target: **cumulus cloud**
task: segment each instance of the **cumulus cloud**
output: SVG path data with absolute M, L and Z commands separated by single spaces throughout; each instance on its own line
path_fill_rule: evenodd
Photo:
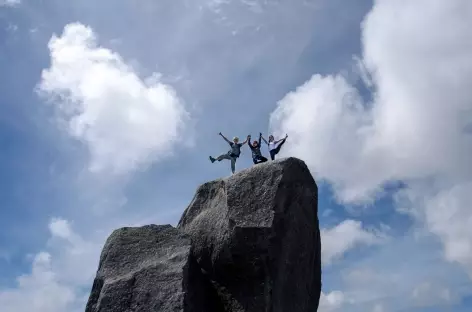
M 342 306 L 345 300 L 343 292 L 339 291 L 333 291 L 326 294 L 323 292 L 321 292 L 320 297 L 319 309 L 317 310 L 320 312 L 331 312 L 338 311 Z
M 185 129 L 185 122 L 189 116 L 182 101 L 172 87 L 161 82 L 158 73 L 144 80 L 115 52 L 99 46 L 96 35 L 91 28 L 78 23 L 66 25 L 61 36 L 52 36 L 48 46 L 50 51 L 51 63 L 50 67 L 42 72 L 41 80 L 38 86 L 40 94 L 49 97 L 57 111 L 58 122 L 64 127 L 70 136 L 84 143 L 88 148 L 90 155 L 90 171 L 101 172 L 105 171 L 120 174 L 132 171 L 168 156 L 173 150 L 177 140 Z
M 451 306 L 460 302 L 461 298 L 467 298 L 472 292 L 469 278 L 457 267 L 446 263 L 440 257 L 442 251 L 437 249 L 439 245 L 436 240 L 430 238 L 417 241 L 412 232 L 403 238 L 390 239 L 383 244 L 373 253 L 356 261 L 345 261 L 342 266 L 324 268 L 325 286 L 343 292 L 344 304 L 338 311 L 349 311 L 358 312 L 373 311 L 377 305 L 385 311 L 422 311 L 428 301 L 427 296 L 438 296 L 438 298 L 429 301 L 430 307 L 437 306 L 440 311 L 446 304 Z M 334 284 L 330 274 L 335 274 L 336 278 Z M 450 295 L 450 301 L 445 300 L 449 291 Z
M 49 228 L 52 235 L 58 237 L 65 239 L 67 239 L 71 237 L 72 236 L 72 232 L 68 221 L 63 219 L 55 219 L 57 218 L 53 219 L 49 225 Z
M 370 245 L 381 242 L 382 240 L 381 236 L 373 232 L 363 229 L 361 222 L 350 220 L 346 220 L 333 228 L 321 230 L 322 250 L 322 263 L 325 265 L 331 264 L 335 260 L 343 256 L 349 250 L 361 245 Z
M 52 219 L 49 225 L 51 237 L 47 251 L 41 251 L 34 256 L 30 273 L 18 277 L 16 288 L 4 290 L 0 289 L 0 306 L 6 311 L 25 312 L 29 311 L 44 312 L 83 311 L 85 297 L 80 288 L 89 287 L 95 271 L 100 246 L 83 241 L 70 227 L 69 222 L 63 219 Z M 68 239 L 66 246 L 62 245 L 64 239 Z
M 271 115 L 271 126 L 276 133 L 289 133 L 291 143 L 284 147 L 283 153 L 301 156 L 316 173 L 318 177 L 330 180 L 340 195 L 343 201 L 363 200 L 378 188 L 379 173 L 375 170 L 370 170 L 374 164 L 363 160 L 361 153 L 356 153 L 368 134 L 368 127 L 371 122 L 371 117 L 366 113 L 357 90 L 352 86 L 341 76 L 327 76 L 315 75 L 295 91 L 288 94 L 279 102 L 278 107 Z
M 445 256 L 448 261 L 460 263 L 467 268 L 469 275 L 472 279 L 472 234 L 470 229 L 472 228 L 472 212 L 469 205 L 472 201 L 472 182 L 459 184 L 440 192 L 435 196 L 427 200 L 424 207 L 424 215 L 425 221 L 430 231 L 438 236 L 444 244 L 445 250 Z
M 28 275 L 23 275 L 17 278 L 18 288 L 12 290 L 0 291 L 0 304 L 5 311 L 25 312 L 29 311 L 46 312 L 59 312 L 66 311 L 76 299 L 74 292 L 71 288 L 64 285 L 59 282 L 57 277 L 51 269 L 51 255 L 46 252 L 40 252 L 34 258 L 32 266 L 32 272 Z
M 80 286 L 89 286 L 96 270 L 97 263 L 102 246 L 96 242 L 103 242 L 105 238 L 102 233 L 92 241 L 85 240 L 78 233 L 74 232 L 69 221 L 61 218 L 53 218 L 49 224 L 49 229 L 51 234 L 51 238 L 48 242 L 48 247 L 57 259 L 53 264 L 54 271 L 61 277 L 62 281 L 71 285 Z
M 275 134 L 289 133 L 290 144 L 285 145 L 282 153 L 303 157 L 317 176 L 333 184 L 339 201 L 346 203 L 363 203 L 373 201 L 382 194 L 386 183 L 402 181 L 406 187 L 399 197 L 399 205 L 424 222 L 429 230 L 440 238 L 444 245 L 446 259 L 462 263 L 468 270 L 472 270 L 472 234 L 466 230 L 471 224 L 472 212 L 469 208 L 472 171 L 469 160 L 472 153 L 472 94 L 469 89 L 472 76 L 472 2 L 467 0 L 447 1 L 437 0 L 399 1 L 377 0 L 363 23 L 362 35 L 363 51 L 362 61 L 372 92 L 372 100 L 341 75 L 315 76 L 280 100 L 270 119 L 270 126 Z

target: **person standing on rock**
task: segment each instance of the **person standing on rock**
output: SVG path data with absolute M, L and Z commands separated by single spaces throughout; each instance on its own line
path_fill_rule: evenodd
M 241 147 L 248 142 L 250 136 L 248 136 L 246 140 L 242 143 L 239 143 L 239 138 L 234 136 L 233 141 L 234 142 L 229 141 L 220 131 L 219 135 L 230 145 L 231 149 L 226 153 L 221 155 L 216 158 L 209 156 L 210 161 L 213 163 L 216 161 L 220 161 L 224 159 L 230 160 L 231 162 L 231 168 L 233 175 L 235 172 L 235 167 L 236 161 L 239 156 L 241 152 Z
M 275 160 L 275 155 L 277 155 L 279 153 L 282 146 L 285 142 L 288 136 L 287 133 L 285 137 L 286 138 L 279 140 L 275 140 L 273 135 L 271 135 L 270 134 L 268 143 L 262 136 L 262 139 L 268 146 L 271 159 L 271 160 Z M 280 143 L 280 144 L 277 143 L 281 142 Z
M 251 140 L 251 136 L 249 134 L 248 139 L 249 141 L 248 146 L 250 147 L 252 154 L 253 163 L 256 164 L 262 163 L 268 161 L 268 159 L 262 155 L 260 148 L 261 145 L 262 133 L 260 133 L 259 140 L 257 141 L 255 141 L 251 144 L 250 142 Z

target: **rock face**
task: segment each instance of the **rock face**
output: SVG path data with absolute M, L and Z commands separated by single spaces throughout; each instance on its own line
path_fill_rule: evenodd
M 227 179 L 206 183 L 199 188 L 193 200 L 182 216 L 178 227 L 192 237 L 192 253 L 200 266 L 207 274 L 223 303 L 225 311 L 266 312 L 317 311 L 321 287 L 320 236 L 317 209 L 317 186 L 306 165 L 300 159 L 290 158 L 255 166 Z
M 102 252 L 99 268 L 85 312 L 166 311 L 218 312 L 312 312 L 318 309 L 321 287 L 321 251 L 320 234 L 317 213 L 317 186 L 304 162 L 295 158 L 287 158 L 254 166 L 225 179 L 213 181 L 200 186 L 192 201 L 183 214 L 177 228 L 170 226 L 148 226 L 137 228 L 126 228 L 115 231 L 108 239 Z
M 194 312 L 215 311 L 219 308 L 212 306 L 218 301 L 208 296 L 211 292 L 201 276 L 201 271 L 191 259 L 190 250 L 191 246 L 189 237 L 178 230 L 169 225 L 160 226 L 154 225 L 135 228 L 124 228 L 114 231 L 107 240 L 101 254 L 98 270 L 85 311 L 90 312 L 111 312 L 132 311 L 136 312 L 159 311 L 189 311 Z M 188 279 L 189 275 L 194 276 L 194 284 Z

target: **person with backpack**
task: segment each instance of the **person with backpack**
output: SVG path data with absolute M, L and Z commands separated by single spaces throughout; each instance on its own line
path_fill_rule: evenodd
M 243 143 L 239 143 L 239 139 L 238 137 L 234 137 L 232 142 L 230 141 L 220 132 L 219 135 L 229 144 L 231 149 L 226 153 L 221 155 L 216 158 L 209 156 L 210 161 L 213 163 L 216 161 L 220 161 L 226 159 L 231 161 L 231 168 L 233 175 L 235 172 L 235 166 L 237 158 L 239 158 L 241 151 L 241 147 L 248 142 L 249 138 L 249 135 L 247 138 Z
M 279 140 L 275 140 L 273 135 L 271 135 L 270 134 L 268 143 L 262 136 L 262 139 L 268 146 L 271 159 L 272 160 L 274 160 L 276 155 L 279 153 L 282 146 L 285 142 L 288 136 L 287 133 L 285 137 L 286 138 Z M 277 143 L 281 142 L 280 143 L 280 144 Z
M 250 144 L 251 138 L 250 134 L 248 137 L 248 142 L 249 140 L 248 146 L 250 147 L 252 154 L 252 159 L 254 164 L 257 164 L 262 163 L 268 161 L 268 159 L 262 155 L 260 148 L 261 146 L 262 133 L 260 133 L 259 139 L 258 141 L 254 141 L 251 145 L 251 142 Z

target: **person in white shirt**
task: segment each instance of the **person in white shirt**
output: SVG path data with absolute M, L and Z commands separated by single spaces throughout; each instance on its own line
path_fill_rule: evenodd
M 269 139 L 267 142 L 262 136 L 262 140 L 268 145 L 270 155 L 272 160 L 274 160 L 276 155 L 278 154 L 282 146 L 285 142 L 288 136 L 287 133 L 284 139 L 279 140 L 275 140 L 273 135 L 271 135 L 270 134 Z

